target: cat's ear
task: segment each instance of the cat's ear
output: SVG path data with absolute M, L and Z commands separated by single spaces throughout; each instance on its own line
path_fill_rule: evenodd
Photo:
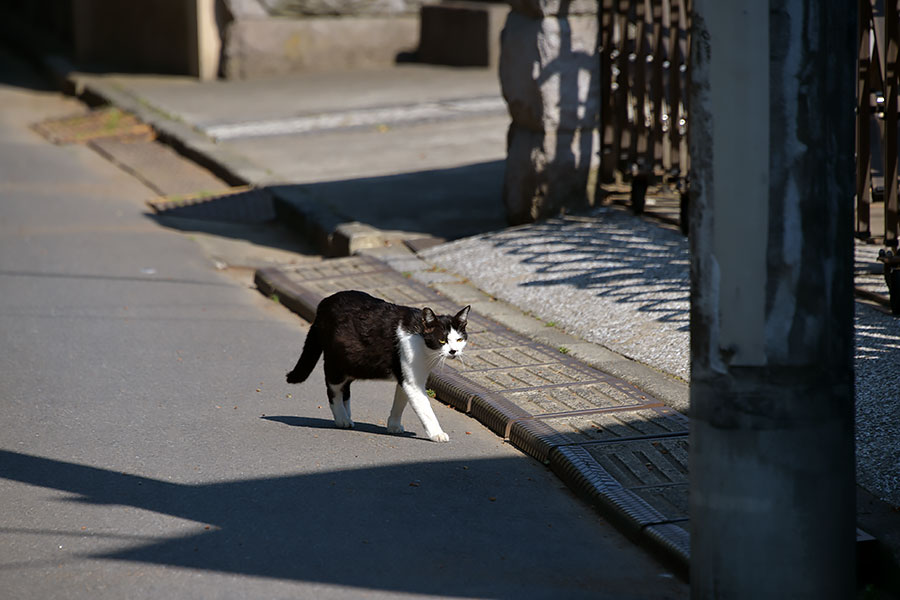
M 459 326 L 460 329 L 465 328 L 467 321 L 468 314 L 471 307 L 468 305 L 457 313 L 452 320 Z
M 430 331 L 434 328 L 437 322 L 436 316 L 432 309 L 425 307 L 422 312 L 424 326 L 426 330 Z

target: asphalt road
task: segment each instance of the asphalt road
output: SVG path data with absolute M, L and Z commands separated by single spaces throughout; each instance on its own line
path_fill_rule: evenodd
M 392 398 L 391 383 L 354 384 L 354 431 L 333 428 L 320 371 L 304 386 L 287 386 L 282 377 L 296 359 L 306 329 L 302 321 L 216 268 L 202 245 L 187 235 L 163 228 L 143 213 L 150 190 L 84 146 L 52 146 L 27 128 L 30 122 L 80 111 L 80 105 L 48 91 L 21 65 L 0 51 L 0 342 L 0 590 L 9 598 L 371 598 L 386 597 L 593 598 L 681 598 L 688 588 L 569 493 L 547 469 L 509 447 L 470 418 L 437 404 L 435 410 L 452 443 L 435 444 L 416 436 L 390 436 L 384 426 Z M 422 431 L 411 412 L 404 419 L 407 431 Z

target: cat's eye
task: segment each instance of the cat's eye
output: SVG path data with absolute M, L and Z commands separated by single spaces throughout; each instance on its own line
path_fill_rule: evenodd
M 442 345 L 447 343 L 447 341 L 445 340 L 439 340 L 439 343 L 442 344 Z

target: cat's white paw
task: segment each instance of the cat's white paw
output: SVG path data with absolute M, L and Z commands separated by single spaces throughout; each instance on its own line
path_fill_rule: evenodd
M 354 426 L 354 422 L 349 419 L 335 419 L 335 423 L 336 427 L 343 429 L 352 429 Z
M 396 424 L 388 423 L 387 427 L 387 431 L 392 434 L 401 434 L 405 432 L 404 428 L 400 423 Z
M 449 436 L 442 431 L 429 437 L 433 442 L 449 442 L 450 440 Z

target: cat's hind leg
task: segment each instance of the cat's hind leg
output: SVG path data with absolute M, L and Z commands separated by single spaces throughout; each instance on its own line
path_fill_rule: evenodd
M 342 400 L 347 417 L 351 422 L 351 428 L 353 424 L 352 423 L 350 387 L 352 379 L 348 379 L 344 384 L 342 390 Z
M 326 379 L 326 386 L 329 403 L 334 419 L 335 425 L 340 428 L 352 428 L 354 424 L 349 413 L 349 380 L 343 380 L 337 383 L 332 383 Z
M 399 434 L 405 431 L 401 423 L 402 418 L 402 414 L 408 402 L 408 397 L 399 383 L 396 387 L 392 408 L 387 423 L 387 429 L 389 433 Z

